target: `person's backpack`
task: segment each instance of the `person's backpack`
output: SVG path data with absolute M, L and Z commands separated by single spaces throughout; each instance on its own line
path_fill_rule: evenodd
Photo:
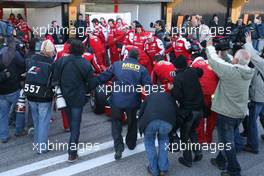
M 27 72 L 26 75 L 24 91 L 26 96 L 29 97 L 41 99 L 48 99 L 53 97 L 53 92 L 51 86 L 52 66 L 52 64 L 45 62 L 37 60 L 37 57 L 41 55 L 32 55 L 34 56 L 26 60 L 26 68 Z

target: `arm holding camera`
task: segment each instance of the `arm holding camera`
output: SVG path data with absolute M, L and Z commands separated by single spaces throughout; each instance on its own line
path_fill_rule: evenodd
M 208 62 L 211 67 L 215 72 L 218 76 L 219 78 L 223 78 L 224 77 L 228 78 L 231 73 L 232 75 L 232 70 L 233 65 L 232 64 L 225 61 L 224 59 L 220 58 L 216 51 L 214 45 L 213 47 L 213 43 L 212 38 L 210 38 L 207 43 L 206 52 L 208 58 Z
M 247 50 L 251 55 L 251 61 L 257 70 L 263 75 L 264 75 L 264 58 L 261 58 L 256 50 L 253 48 L 252 41 L 251 33 L 246 33 L 246 44 L 244 46 L 245 50 Z

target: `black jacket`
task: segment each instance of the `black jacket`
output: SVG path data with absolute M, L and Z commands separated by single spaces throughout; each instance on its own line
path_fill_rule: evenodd
M 20 83 L 21 79 L 21 74 L 25 72 L 25 62 L 24 58 L 20 55 L 21 54 L 14 49 L 15 48 L 10 48 L 7 46 L 6 46 L 2 48 L 1 47 L 0 52 L 2 57 L 0 57 L 0 95 L 13 93 L 14 92 L 22 88 Z M 11 73 L 11 76 L 9 77 L 8 78 L 5 72 L 7 71 Z M 4 59 L 7 59 L 8 61 L 4 61 Z M 14 53 L 14 55 L 12 54 L 8 54 L 10 53 Z M 9 63 L 7 64 L 5 64 L 5 62 Z
M 69 55 L 58 60 L 55 64 L 53 76 L 52 81 L 52 85 L 55 86 L 59 85 L 61 89 L 63 95 L 66 101 L 67 106 L 72 107 L 81 107 L 85 105 L 87 101 L 87 97 L 85 95 L 87 92 L 87 84 L 92 87 L 93 70 L 90 63 L 84 59 L 80 56 Z
M 153 93 L 146 97 L 146 98 L 141 106 L 141 108 L 139 114 L 139 130 L 141 134 L 143 133 L 148 124 L 154 120 L 162 120 L 169 123 L 173 126 L 175 126 L 176 120 L 176 105 L 175 101 L 171 96 L 164 92 L 159 92 L 157 93 Z
M 28 63 L 31 61 L 29 60 L 34 60 L 38 62 L 43 62 L 50 65 L 51 69 L 45 71 L 50 75 L 52 74 L 54 67 L 53 63 L 53 59 L 51 57 L 43 56 L 45 55 L 36 54 L 35 55 L 27 56 L 26 63 Z M 53 92 L 51 84 L 51 79 L 49 79 L 46 86 L 48 95 L 44 98 L 37 98 L 33 96 L 27 96 L 27 98 L 29 101 L 38 102 L 51 102 L 53 98 Z M 27 70 L 26 70 L 28 73 L 29 69 L 31 69 L 28 64 L 26 64 Z M 27 74 L 26 77 L 27 79 Z
M 174 88 L 172 89 L 172 93 L 173 97 L 177 100 L 180 105 L 180 109 L 183 109 L 193 111 L 198 110 L 202 110 L 204 104 L 202 90 L 199 82 L 199 78 L 203 75 L 203 71 L 201 69 L 191 68 L 189 67 L 185 69 L 181 69 L 177 71 L 176 70 L 176 75 L 174 79 Z

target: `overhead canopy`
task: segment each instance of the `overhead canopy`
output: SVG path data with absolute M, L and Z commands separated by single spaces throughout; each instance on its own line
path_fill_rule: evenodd
M 83 3 L 114 3 L 116 1 L 121 4 L 124 3 L 124 4 L 139 3 L 154 3 L 169 2 L 173 2 L 173 0 L 82 0 Z
M 0 2 L 0 6 L 4 8 L 25 8 L 23 7 L 32 8 L 47 8 L 54 7 L 60 5 L 62 4 L 60 3 L 69 3 L 73 0 L 11 0 L 13 1 L 7 0 L 1 0 Z

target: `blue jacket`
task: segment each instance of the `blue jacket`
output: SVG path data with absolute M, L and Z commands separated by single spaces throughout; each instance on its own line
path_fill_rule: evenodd
M 103 84 L 112 79 L 113 83 L 112 88 L 112 93 L 110 99 L 110 105 L 119 108 L 139 108 L 141 103 L 141 95 L 139 89 L 140 91 L 141 86 L 151 85 L 151 80 L 145 67 L 139 64 L 137 60 L 132 58 L 129 58 L 124 61 L 120 61 L 116 62 L 109 67 L 109 69 L 102 73 L 97 79 L 97 84 Z

